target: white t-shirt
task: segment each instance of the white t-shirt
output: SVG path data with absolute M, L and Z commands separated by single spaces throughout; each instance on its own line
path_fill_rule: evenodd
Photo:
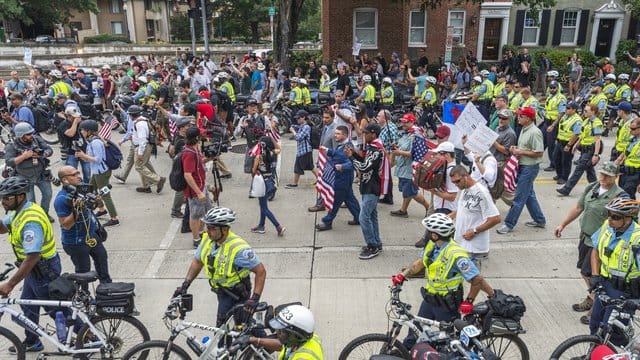
M 466 154 L 467 159 L 471 161 L 473 165 L 472 170 L 470 175 L 472 179 L 484 185 L 488 188 L 493 186 L 495 184 L 497 176 L 497 161 L 490 151 L 488 151 L 484 154 L 483 154 L 479 160 L 484 164 L 485 170 L 484 174 L 480 173 L 477 163 L 475 162 L 475 158 L 474 153 L 470 152 Z
M 471 241 L 465 240 L 462 235 L 467 231 L 472 230 L 482 224 L 489 218 L 500 214 L 489 192 L 483 185 L 476 183 L 476 184 L 459 192 L 457 198 L 457 210 L 455 222 L 455 231 L 454 240 L 464 249 L 471 253 L 485 253 L 489 252 L 490 239 L 489 236 L 489 230 L 476 234 Z
M 452 211 L 456 211 L 456 200 L 452 201 L 446 200 L 434 194 L 433 199 L 433 205 L 434 209 L 446 208 Z M 457 193 L 459 189 L 452 181 L 450 177 L 450 172 L 455 166 L 455 162 L 447 165 L 447 170 L 445 180 L 445 191 L 451 193 Z

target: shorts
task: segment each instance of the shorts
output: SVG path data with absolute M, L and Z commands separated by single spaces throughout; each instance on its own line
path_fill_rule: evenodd
M 413 183 L 412 179 L 400 178 L 399 179 L 399 183 L 398 187 L 400 192 L 401 192 L 404 199 L 408 198 L 412 198 L 418 194 L 418 187 Z
M 295 163 L 294 166 L 294 173 L 297 174 L 302 175 L 304 174 L 304 170 L 311 170 L 314 168 L 313 161 L 313 157 L 312 152 L 308 152 L 308 153 L 296 157 Z
M 198 220 L 205 216 L 208 211 L 212 208 L 211 201 L 208 196 L 208 192 L 205 188 L 204 194 L 205 192 L 206 199 L 205 201 L 201 201 L 196 197 L 188 199 L 189 212 L 189 216 L 190 220 Z
M 581 235 L 578 250 L 578 255 L 577 268 L 580 269 L 580 273 L 584 276 L 591 276 L 591 264 L 590 259 L 593 248 L 585 245 Z

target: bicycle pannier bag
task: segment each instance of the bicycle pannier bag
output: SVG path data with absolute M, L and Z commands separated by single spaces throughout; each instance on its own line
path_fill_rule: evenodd
M 495 289 L 495 295 L 488 300 L 489 305 L 495 316 L 518 320 L 522 317 L 526 310 L 526 307 L 522 299 L 518 296 L 506 294 L 502 290 Z
M 134 311 L 134 295 L 135 284 L 119 282 L 118 283 L 100 284 L 96 289 L 96 309 L 98 314 L 104 316 L 126 316 L 131 315 Z

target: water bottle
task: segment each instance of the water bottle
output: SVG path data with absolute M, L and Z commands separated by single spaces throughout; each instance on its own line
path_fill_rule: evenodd
M 215 344 L 214 344 L 208 336 L 204 336 L 202 340 L 202 344 L 203 352 L 201 356 L 200 355 L 200 359 L 209 360 L 215 360 L 217 357 L 217 352 Z
M 58 339 L 61 343 L 65 343 L 67 335 L 66 318 L 62 311 L 57 311 L 56 313 L 55 320 L 56 332 Z
M 201 343 L 202 341 L 201 347 L 202 351 L 205 351 L 208 346 L 210 342 L 210 338 L 207 336 L 206 336 L 202 338 Z

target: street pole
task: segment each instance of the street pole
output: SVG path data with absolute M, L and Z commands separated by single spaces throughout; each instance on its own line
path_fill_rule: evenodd
M 206 0 L 201 0 L 201 11 L 202 15 L 203 31 L 204 42 L 205 48 L 205 52 L 208 53 L 210 52 L 208 34 L 207 20 L 206 9 Z
M 275 4 L 275 0 L 271 0 L 271 6 L 269 9 L 270 22 L 271 38 L 271 43 L 272 47 L 271 48 L 273 52 L 275 49 L 274 35 L 275 31 L 274 26 Z
M 191 9 L 189 19 L 190 23 L 190 27 L 192 44 L 192 53 L 195 58 L 196 55 L 196 43 L 195 24 L 194 17 L 195 13 L 195 9 Z

